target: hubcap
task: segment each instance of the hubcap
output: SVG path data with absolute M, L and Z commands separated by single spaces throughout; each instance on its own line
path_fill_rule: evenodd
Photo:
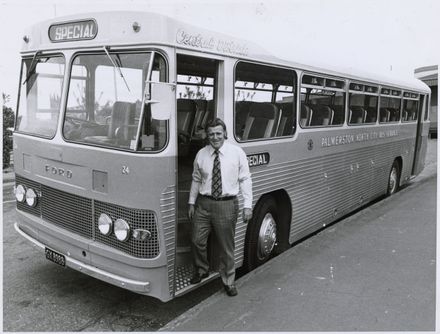
M 397 174 L 397 170 L 394 166 L 390 174 L 389 187 L 389 193 L 391 194 L 395 192 L 397 185 L 397 178 L 398 178 Z
M 275 220 L 271 214 L 272 213 L 267 213 L 264 218 L 262 222 L 259 234 L 258 245 L 258 259 L 262 260 L 266 259 L 271 253 L 275 245 L 276 239 L 276 224 Z

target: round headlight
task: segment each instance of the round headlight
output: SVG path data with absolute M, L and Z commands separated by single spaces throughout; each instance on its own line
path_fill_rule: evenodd
M 22 185 L 21 184 L 16 187 L 15 194 L 16 200 L 19 202 L 24 202 L 25 200 L 26 188 Z
M 121 241 L 125 241 L 128 240 L 130 233 L 130 229 L 129 225 L 125 220 L 121 219 L 117 219 L 114 224 L 114 232 L 117 239 Z
M 98 227 L 100 232 L 104 235 L 109 235 L 111 232 L 113 223 L 111 217 L 106 214 L 102 213 L 99 218 L 98 221 Z
M 28 188 L 26 191 L 26 202 L 29 206 L 34 207 L 37 205 L 37 201 L 38 197 L 36 193 L 32 188 Z

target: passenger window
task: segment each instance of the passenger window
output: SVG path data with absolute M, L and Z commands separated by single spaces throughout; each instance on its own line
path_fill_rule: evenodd
M 343 124 L 345 119 L 345 102 L 344 81 L 326 78 L 322 78 L 308 75 L 304 75 L 302 80 L 301 99 L 300 126 L 305 128 L 309 127 L 326 126 L 339 126 Z
M 401 98 L 399 97 L 393 97 L 383 96 L 384 92 L 382 92 L 380 99 L 380 109 L 379 122 L 382 123 L 397 122 L 400 120 Z M 384 89 L 381 90 L 384 91 Z
M 378 97 L 377 95 L 378 89 L 377 87 L 365 85 L 357 83 L 351 83 L 350 85 L 349 104 L 348 125 L 365 124 L 372 124 L 376 123 L 377 119 Z
M 418 108 L 418 100 L 410 100 L 404 99 L 403 102 L 403 106 L 402 115 L 401 120 L 402 118 L 402 122 L 408 122 L 417 120 Z
M 236 66 L 235 81 L 235 92 L 234 97 L 235 101 L 234 124 L 235 135 L 238 141 L 243 141 L 267 138 L 290 136 L 294 134 L 296 121 L 295 98 L 295 92 L 296 76 L 294 71 L 284 69 L 242 62 Z

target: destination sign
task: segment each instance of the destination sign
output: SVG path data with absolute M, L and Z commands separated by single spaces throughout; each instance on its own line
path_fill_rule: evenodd
M 93 20 L 87 20 L 83 21 L 70 22 L 64 23 L 51 25 L 49 28 L 49 37 L 52 42 L 64 42 L 68 41 L 89 40 L 93 39 L 96 37 L 98 29 L 96 22 Z
M 249 167 L 253 167 L 257 166 L 264 165 L 268 164 L 270 160 L 270 156 L 269 153 L 265 152 L 263 153 L 259 153 L 247 155 L 247 156 Z

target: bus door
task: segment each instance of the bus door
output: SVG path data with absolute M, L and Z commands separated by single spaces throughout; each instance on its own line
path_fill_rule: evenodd
M 178 153 L 178 210 L 176 268 L 178 274 L 184 272 L 189 273 L 181 268 L 191 268 L 191 256 L 190 252 L 191 232 L 190 222 L 187 216 L 189 193 L 192 179 L 193 161 L 198 151 L 207 144 L 204 128 L 209 119 L 213 119 L 216 112 L 219 62 L 213 59 L 177 54 L 177 86 L 176 93 Z M 176 286 L 177 293 L 185 286 Z M 177 277 L 178 281 L 183 279 Z
M 423 110 L 428 113 L 427 107 L 429 100 L 427 95 L 420 95 L 419 103 L 417 113 L 417 128 L 415 146 L 414 163 L 413 161 L 412 175 L 416 175 L 420 173 L 423 169 L 426 155 L 428 134 L 429 130 L 429 123 L 424 123 L 423 120 L 424 119 Z

